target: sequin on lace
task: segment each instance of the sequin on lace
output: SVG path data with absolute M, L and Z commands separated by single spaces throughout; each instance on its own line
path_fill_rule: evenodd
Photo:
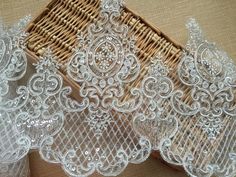
M 14 128 L 14 118 L 12 118 L 10 114 L 17 109 L 19 109 L 23 106 L 24 100 L 26 97 L 26 92 L 21 87 L 17 91 L 13 90 L 16 88 L 16 82 L 23 77 L 26 71 L 27 63 L 26 56 L 24 50 L 24 40 L 27 35 L 24 31 L 24 28 L 27 24 L 31 17 L 27 16 L 16 24 L 11 28 L 7 30 L 3 23 L 0 23 L 0 136 L 0 163 L 9 163 L 14 162 L 26 155 L 30 146 L 29 138 L 19 135 Z
M 101 20 L 96 24 L 91 24 L 88 29 L 87 34 L 79 34 L 79 46 L 68 64 L 67 71 L 69 77 L 80 85 L 80 89 L 77 95 L 87 103 L 85 110 L 72 109 L 64 109 L 65 121 L 64 125 L 61 131 L 54 136 L 46 138 L 42 143 L 40 149 L 41 156 L 47 161 L 61 164 L 68 175 L 77 177 L 88 176 L 96 172 L 106 176 L 112 176 L 120 174 L 126 167 L 129 162 L 134 163 L 140 163 L 147 159 L 151 151 L 151 145 L 149 140 L 139 135 L 134 131 L 132 121 L 135 112 L 140 106 L 142 102 L 142 95 L 140 89 L 134 88 L 129 91 L 130 98 L 125 99 L 125 86 L 135 80 L 140 73 L 140 65 L 136 55 L 135 40 L 128 37 L 128 26 L 119 24 L 114 18 L 119 17 L 122 6 L 122 1 L 107 0 L 103 0 L 101 4 Z
M 188 104 L 182 101 L 185 92 L 177 91 L 172 96 L 173 109 L 179 114 L 178 119 L 179 129 L 175 136 L 170 139 L 163 139 L 161 143 L 160 150 L 163 157 L 168 162 L 183 166 L 190 176 L 211 177 L 209 176 L 230 177 L 235 176 L 236 170 L 236 130 L 235 132 L 236 124 L 235 114 L 236 108 L 235 102 L 236 80 L 236 67 L 232 60 L 221 50 L 211 43 L 204 39 L 202 32 L 200 28 L 194 19 L 190 19 L 187 24 L 190 34 L 189 40 L 186 47 L 190 51 L 184 53 L 178 68 L 178 76 L 182 83 L 190 89 L 190 94 Z

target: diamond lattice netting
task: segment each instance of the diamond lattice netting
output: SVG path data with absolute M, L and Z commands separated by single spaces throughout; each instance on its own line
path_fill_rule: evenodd
M 24 157 L 24 158 L 17 162 L 9 164 L 0 164 L 0 176 L 5 177 L 28 177 L 29 173 L 29 166 L 28 157 Z

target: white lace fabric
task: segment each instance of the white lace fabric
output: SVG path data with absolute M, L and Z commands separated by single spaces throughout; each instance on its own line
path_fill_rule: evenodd
M 0 176 L 3 177 L 28 177 L 30 172 L 29 167 L 29 163 L 27 155 L 26 157 L 25 157 L 18 161 L 13 163 L 7 164 L 0 164 Z
M 53 137 L 49 137 L 43 141 L 40 147 L 40 153 L 45 160 L 62 164 L 64 170 L 71 176 L 87 176 L 93 174 L 95 171 L 105 176 L 111 176 L 120 174 L 125 169 L 129 162 L 134 163 L 140 163 L 147 159 L 151 151 L 151 146 L 150 141 L 139 135 L 133 130 L 132 119 L 136 110 L 142 102 L 142 94 L 139 88 L 134 88 L 130 90 L 131 97 L 127 100 L 121 101 L 125 93 L 125 85 L 134 81 L 140 73 L 140 65 L 135 53 L 135 40 L 127 37 L 128 27 L 124 25 L 118 25 L 114 18 L 120 15 L 120 11 L 122 3 L 121 1 L 102 1 L 101 6 L 101 21 L 96 24 L 91 24 L 88 29 L 88 35 L 83 36 L 83 34 L 79 34 L 79 46 L 74 55 L 69 62 L 67 70 L 69 77 L 80 85 L 80 89 L 78 94 L 81 98 L 81 104 L 74 100 L 69 103 L 66 102 L 64 109 L 65 117 L 65 123 L 60 132 Z M 65 98 L 70 93 L 67 91 L 62 94 L 61 98 Z M 82 105 L 78 107 L 73 104 Z
M 188 42 L 177 71 L 179 81 L 190 90 L 187 97 L 185 91 L 175 87 L 174 81 L 169 77 L 172 70 L 164 61 L 164 56 L 160 52 L 152 58 L 147 74 L 140 81 L 138 87 L 133 84 L 140 75 L 142 69 L 137 56 L 136 40 L 128 35 L 129 30 L 128 26 L 118 24 L 116 18 L 120 16 L 123 5 L 123 0 L 101 0 L 101 7 L 100 20 L 96 23 L 89 25 L 87 31 L 78 35 L 78 41 L 79 45 L 67 66 L 67 75 L 73 82 L 77 82 L 80 88 L 76 93 L 80 99 L 75 99 L 70 96 L 72 90 L 70 86 L 64 86 L 63 79 L 59 72 L 60 66 L 50 50 L 50 46 L 35 65 L 36 71 L 30 77 L 25 86 L 16 86 L 16 82 L 26 74 L 27 60 L 24 50 L 24 40 L 27 35 L 23 29 L 29 19 L 28 16 L 8 32 L 3 27 L 0 29 L 0 173 L 9 173 L 9 177 L 13 176 L 14 169 L 20 172 L 20 168 L 25 169 L 22 165 L 27 164 L 26 158 L 22 159 L 32 149 L 39 150 L 41 157 L 48 162 L 59 163 L 68 175 L 74 177 L 82 177 L 91 175 L 96 172 L 106 176 L 117 176 L 127 167 L 128 163 L 140 163 L 146 160 L 150 154 L 152 149 L 160 151 L 162 156 L 167 162 L 183 166 L 189 175 L 195 177 L 209 177 L 213 175 L 221 177 L 233 177 L 236 173 L 236 118 L 236 105 L 235 101 L 236 85 L 236 67 L 232 60 L 212 43 L 205 40 L 201 30 L 195 20 L 191 19 L 187 24 L 190 33 Z
M 144 107 L 141 111 L 137 110 L 137 114 L 134 118 L 134 124 L 135 130 L 145 137 L 150 140 L 153 149 L 160 150 L 162 156 L 167 162 L 183 166 L 190 176 L 195 176 L 206 177 L 214 175 L 222 177 L 225 176 L 229 177 L 234 176 L 236 172 L 235 153 L 236 148 L 235 139 L 235 112 L 236 108 L 235 103 L 236 66 L 230 58 L 213 44 L 205 40 L 199 26 L 193 18 L 186 24 L 190 32 L 189 40 L 186 47 L 189 51 L 184 53 L 178 67 L 178 77 L 183 84 L 190 88 L 189 96 L 186 97 L 186 93 L 178 88 L 174 88 L 174 84 L 168 75 L 171 70 L 161 61 L 165 60 L 160 56 L 154 59 L 149 69 L 149 73 L 144 80 L 142 88 L 144 97 L 150 98 L 145 103 Z M 190 99 L 184 101 L 183 97 Z
M 1 22 L 0 29 L 0 136 L 0 163 L 9 163 L 14 162 L 20 159 L 26 155 L 30 147 L 29 140 L 22 137 L 14 128 L 14 118 L 12 118 L 10 114 L 16 109 L 19 109 L 22 105 L 22 101 L 25 95 L 24 91 L 20 89 L 16 90 L 16 82 L 23 77 L 26 71 L 27 63 L 27 59 L 23 49 L 24 49 L 24 38 L 26 37 L 26 33 L 24 31 L 24 27 L 28 22 L 31 17 L 27 17 L 21 20 L 15 25 L 11 29 L 7 30 Z
M 140 163 L 147 159 L 151 151 L 151 145 L 149 141 L 135 132 L 132 125 L 132 118 L 142 101 L 142 94 L 140 89 L 136 88 L 131 89 L 130 94 L 130 100 L 120 101 L 124 95 L 125 91 L 124 89 L 125 85 L 135 80 L 140 73 L 140 65 L 135 53 L 136 51 L 134 38 L 127 37 L 128 27 L 124 25 L 119 26 L 113 19 L 121 14 L 120 13 L 122 2 L 112 1 L 102 1 L 101 6 L 101 20 L 98 25 L 92 24 L 88 30 L 88 36 L 79 38 L 80 46 L 68 65 L 68 73 L 69 77 L 81 85 L 80 91 L 78 93 L 82 101 L 77 101 L 68 97 L 71 92 L 71 87 L 63 87 L 63 82 L 62 78 L 58 73 L 59 66 L 52 55 L 49 49 L 36 65 L 36 73 L 31 76 L 28 82 L 27 86 L 22 86 L 17 89 L 24 93 L 21 107 L 11 112 L 11 118 L 15 120 L 15 127 L 22 139 L 30 140 L 30 149 L 37 148 L 44 159 L 49 162 L 60 163 L 65 171 L 71 176 L 86 176 L 90 175 L 96 171 L 106 176 L 114 175 L 118 175 L 125 169 L 129 162 L 136 163 Z
M 177 134 L 170 139 L 163 140 L 160 150 L 162 155 L 168 162 L 184 166 L 190 176 L 194 176 L 209 177 L 215 175 L 221 177 L 233 177 L 236 173 L 236 140 L 236 131 L 235 133 L 236 123 L 235 115 L 236 107 L 235 101 L 236 79 L 236 67 L 232 60 L 223 51 L 219 49 L 212 43 L 205 40 L 200 28 L 194 19 L 190 19 L 187 25 L 190 33 L 189 40 L 186 47 L 190 52 L 183 55 L 182 60 L 179 65 L 178 72 L 179 77 L 183 84 L 191 88 L 191 105 L 187 105 L 181 101 L 182 94 L 174 93 L 172 100 L 173 107 L 177 113 L 183 116 L 178 120 L 179 128 Z

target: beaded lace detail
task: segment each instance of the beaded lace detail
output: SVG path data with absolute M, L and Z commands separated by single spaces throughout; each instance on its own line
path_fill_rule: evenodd
M 26 34 L 24 28 L 30 18 L 28 16 L 8 31 L 0 22 L 0 174 L 14 175 L 14 170 L 21 171 L 20 167 L 25 168 L 22 164 L 27 162 L 26 158 L 22 159 L 31 149 L 38 149 L 42 158 L 50 163 L 60 163 L 67 174 L 73 177 L 85 177 L 97 172 L 105 176 L 117 176 L 127 167 L 128 163 L 141 163 L 147 159 L 152 150 L 159 150 L 165 160 L 176 165 L 182 165 L 189 175 L 193 177 L 209 177 L 213 175 L 221 177 L 233 177 L 236 173 L 236 103 L 235 99 L 236 89 L 236 66 L 227 54 L 205 39 L 199 26 L 194 19 L 190 19 L 187 25 L 190 35 L 177 70 L 177 78 L 184 89 L 175 88 L 174 82 L 170 77 L 172 70 L 163 62 L 166 58 L 160 53 L 153 57 L 147 73 L 141 80 L 138 85 L 136 81 L 141 74 L 142 69 L 137 56 L 136 39 L 130 35 L 128 26 L 118 23 L 123 7 L 123 0 L 101 0 L 100 20 L 88 26 L 87 31 L 78 33 L 78 46 L 66 67 L 68 78 L 80 88 L 72 93 L 72 87 L 64 86 L 63 78 L 59 72 L 60 66 L 49 48 L 35 65 L 36 72 L 30 77 L 26 86 L 17 86 L 17 82 L 24 77 L 27 67 L 27 59 L 24 51 Z
M 135 41 L 133 37 L 128 37 L 128 26 L 119 24 L 116 22 L 115 18 L 119 17 L 122 6 L 122 1 L 107 0 L 103 0 L 101 4 L 101 20 L 96 24 L 90 25 L 86 34 L 79 33 L 79 46 L 68 64 L 67 71 L 69 77 L 80 85 L 80 90 L 77 94 L 81 99 L 87 103 L 85 110 L 80 110 L 73 108 L 64 110 L 65 120 L 63 128 L 59 133 L 52 137 L 47 138 L 41 143 L 40 152 L 44 160 L 56 163 L 61 163 L 67 174 L 78 177 L 86 176 L 90 175 L 96 171 L 101 174 L 107 176 L 112 176 L 120 174 L 126 167 L 129 162 L 134 163 L 140 163 L 147 159 L 151 151 L 151 145 L 148 139 L 138 135 L 133 128 L 132 120 L 136 110 L 139 108 L 142 102 L 142 97 L 140 89 L 134 88 L 130 90 L 130 98 L 125 99 L 125 86 L 135 80 L 140 73 L 140 65 L 136 54 Z
M 171 98 L 174 92 L 174 85 L 172 80 L 168 76 L 169 72 L 169 68 L 163 63 L 164 57 L 159 54 L 151 60 L 151 64 L 149 67 L 149 71 L 147 75 L 144 79 L 142 83 L 142 87 L 141 88 L 143 96 L 143 103 L 141 109 L 137 110 L 134 119 L 134 124 L 135 130 L 143 136 L 147 137 L 151 141 L 153 150 L 159 150 L 160 141 L 164 138 L 169 138 L 174 136 L 178 128 L 178 122 L 176 118 L 176 112 L 172 108 L 171 102 Z
M 179 77 L 183 84 L 191 87 L 191 96 L 193 100 L 192 109 L 185 108 L 188 107 L 182 103 L 180 105 L 180 94 L 176 94 L 173 99 L 174 103 L 173 103 L 175 110 L 181 114 L 190 116 L 194 115 L 198 116 L 200 120 L 198 126 L 202 128 L 206 133 L 210 139 L 215 139 L 221 132 L 224 126 L 222 120 L 225 116 L 236 117 L 235 91 L 236 87 L 236 67 L 231 59 L 226 54 L 220 50 L 212 43 L 210 43 L 203 38 L 202 33 L 197 23 L 192 18 L 187 25 L 190 32 L 190 38 L 187 44 L 187 48 L 190 52 L 189 54 L 185 53 L 179 66 Z
M 45 137 L 54 135 L 60 131 L 63 125 L 64 121 L 64 116 L 63 108 L 76 108 L 82 111 L 85 103 L 78 104 L 73 104 L 70 98 L 67 98 L 64 94 L 71 91 L 71 87 L 63 87 L 63 81 L 62 77 L 58 74 L 59 64 L 55 60 L 51 52 L 48 48 L 43 57 L 35 64 L 36 68 L 36 73 L 29 79 L 27 87 L 21 87 L 27 94 L 25 99 L 24 104 L 20 109 L 15 111 L 12 116 L 15 117 L 16 130 L 20 133 L 24 135 L 29 137 L 31 141 L 31 148 L 38 148 L 41 142 Z
M 0 163 L 9 163 L 14 162 L 26 155 L 29 149 L 30 145 L 29 138 L 25 137 L 19 135 L 14 128 L 14 119 L 10 115 L 14 110 L 19 109 L 23 106 L 24 100 L 26 93 L 21 87 L 16 92 L 14 89 L 17 81 L 23 77 L 26 71 L 27 64 L 27 60 L 24 51 L 24 40 L 27 35 L 24 31 L 24 28 L 30 19 L 28 15 L 11 28 L 8 31 L 1 22 L 0 25 L 0 136 Z
M 163 139 L 161 143 L 160 150 L 163 157 L 168 162 L 183 166 L 190 176 L 196 176 L 209 177 L 213 175 L 221 177 L 230 177 L 235 175 L 236 171 L 236 146 L 235 142 L 236 134 L 235 128 L 236 128 L 235 114 L 236 108 L 235 102 L 236 72 L 236 67 L 232 60 L 222 51 L 213 44 L 204 39 L 202 32 L 200 28 L 194 19 L 190 19 L 187 24 L 190 34 L 189 40 L 186 48 L 190 51 L 184 53 L 178 68 L 178 75 L 182 83 L 190 88 L 190 93 L 188 104 L 181 100 L 185 93 L 179 90 L 175 92 L 172 97 L 173 108 L 178 114 L 178 118 L 179 129 L 176 135 L 170 139 Z M 185 127 L 188 123 L 189 127 Z

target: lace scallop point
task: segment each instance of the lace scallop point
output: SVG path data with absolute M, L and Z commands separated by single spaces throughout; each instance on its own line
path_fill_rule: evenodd
M 230 157 L 236 152 L 236 146 L 235 142 L 236 134 L 235 130 L 236 122 L 235 116 L 236 116 L 235 94 L 236 86 L 236 67 L 232 60 L 220 49 L 213 43 L 208 42 L 205 38 L 201 29 L 195 19 L 190 19 L 186 25 L 189 31 L 189 39 L 186 46 L 187 50 L 183 55 L 178 67 L 178 76 L 182 84 L 189 89 L 187 100 L 183 101 L 185 96 L 183 91 L 173 94 L 172 99 L 173 108 L 178 114 L 177 118 L 179 126 L 178 130 L 175 136 L 170 139 L 163 139 L 160 148 L 161 153 L 164 159 L 172 164 L 183 165 L 190 176 L 196 176 L 209 177 L 213 175 L 220 176 L 234 176 L 236 172 L 235 169 L 235 160 Z
M 136 111 L 142 103 L 142 96 L 139 88 L 134 88 L 127 91 L 127 85 L 135 81 L 140 73 L 140 64 L 136 54 L 135 42 L 134 38 L 128 36 L 128 26 L 124 25 L 118 25 L 115 19 L 121 8 L 121 1 L 114 1 L 104 0 L 101 4 L 101 19 L 98 23 L 90 25 L 86 31 L 87 35 L 80 35 L 78 38 L 80 44 L 71 58 L 67 66 L 67 73 L 69 78 L 80 86 L 80 90 L 76 93 L 81 97 L 82 102 L 86 103 L 84 109 L 79 110 L 72 107 L 69 109 L 64 109 L 65 121 L 61 131 L 54 136 L 46 138 L 42 143 L 40 149 L 40 154 L 46 161 L 60 163 L 67 174 L 71 176 L 88 176 L 96 172 L 106 176 L 112 176 L 120 174 L 126 168 L 129 163 L 140 163 L 147 159 L 151 152 L 151 145 L 149 140 L 136 133 L 133 127 L 132 118 Z M 130 93 L 131 97 L 127 99 L 123 99 L 126 92 Z M 77 100 L 73 100 L 73 103 L 77 104 Z

